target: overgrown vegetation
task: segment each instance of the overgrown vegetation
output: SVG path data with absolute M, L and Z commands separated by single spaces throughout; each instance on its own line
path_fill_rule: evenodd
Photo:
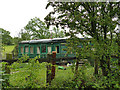
M 120 88 L 120 76 L 119 78 L 120 68 L 116 66 L 118 65 L 117 64 L 116 59 L 113 64 L 112 62 L 111 71 L 107 76 L 103 76 L 102 74 L 102 70 L 103 69 L 99 68 L 98 75 L 95 75 L 94 72 L 94 67 L 93 67 L 87 62 L 83 65 L 82 66 L 78 66 L 77 73 L 76 70 L 76 66 L 74 63 L 72 66 L 66 67 L 66 70 L 59 70 L 56 65 L 56 69 L 55 78 L 52 80 L 51 85 L 48 85 L 48 83 L 46 83 L 46 65 L 48 65 L 49 64 L 45 62 L 41 63 L 40 64 L 37 60 L 37 57 L 30 60 L 29 61 L 28 63 L 24 63 L 22 62 L 26 61 L 29 57 L 25 55 L 26 56 L 21 57 L 17 62 L 15 62 L 11 65 L 7 65 L 7 72 L 6 71 L 6 66 L 4 66 L 8 63 L 1 63 L 3 64 L 2 69 L 8 76 L 5 76 L 9 79 L 6 79 L 8 81 L 3 82 L 3 88 L 67 88 L 71 89 L 78 88 Z M 3 80 L 5 77 L 4 75 L 4 77 Z M 9 76 L 9 78 L 7 77 Z

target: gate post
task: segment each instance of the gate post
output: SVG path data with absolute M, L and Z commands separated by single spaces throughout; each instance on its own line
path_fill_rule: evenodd
M 46 75 L 47 73 L 46 78 L 46 84 L 47 82 L 50 86 L 51 82 L 51 65 L 47 65 L 47 68 Z M 47 59 L 49 64 L 52 58 L 52 54 L 47 54 Z
M 47 70 L 46 75 L 47 73 L 46 78 L 46 84 L 47 82 L 50 86 L 51 85 L 51 81 L 54 79 L 55 75 L 55 67 L 56 61 L 55 63 L 56 56 L 56 52 L 54 51 L 53 50 L 52 54 L 47 54 L 47 59 L 49 64 L 50 62 L 52 64 L 52 68 L 51 65 L 47 65 Z
M 52 54 L 52 59 L 53 57 L 52 62 L 52 69 L 51 73 L 52 71 L 51 76 L 51 80 L 54 79 L 55 75 L 55 68 L 56 60 L 55 62 L 56 56 L 56 51 L 53 51 Z

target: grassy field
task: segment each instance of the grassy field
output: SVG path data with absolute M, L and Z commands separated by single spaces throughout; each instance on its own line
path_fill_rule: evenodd
M 6 57 L 6 53 L 12 53 L 13 49 L 14 49 L 15 45 L 6 45 L 5 44 L 4 49 L 2 52 L 2 58 L 5 59 Z
M 4 46 L 5 50 L 4 52 L 9 53 L 11 53 L 15 46 L 16 45 L 6 45 Z
M 34 86 L 38 88 L 41 87 L 46 87 L 46 68 L 45 66 L 40 69 L 34 69 L 34 71 L 31 71 L 28 69 L 29 65 L 30 64 L 24 63 L 20 64 L 22 65 L 19 64 L 15 66 L 18 66 L 14 68 L 16 68 L 15 70 L 11 69 L 11 73 L 10 77 L 9 81 L 10 79 L 10 85 L 13 87 L 18 87 L 23 88 L 29 85 L 29 81 L 27 80 L 31 80 L 27 78 L 29 77 L 31 72 L 32 72 L 32 73 L 34 77 L 31 77 L 33 81 L 30 81 L 36 83 L 37 86 Z M 53 86 L 52 84 L 53 87 L 60 86 L 61 86 L 64 84 L 62 83 L 70 79 L 71 81 L 72 79 L 74 76 L 74 74 L 72 72 L 70 66 L 69 68 L 68 66 L 66 70 L 59 70 L 57 69 L 58 67 L 56 66 L 56 74 L 55 78 L 52 82 Z M 55 85 L 57 86 L 54 86 Z
M 36 86 L 34 87 L 38 88 L 42 87 L 46 87 L 46 66 L 41 67 L 43 68 L 39 68 L 32 70 L 28 69 L 29 65 L 30 66 L 28 62 L 28 64 L 26 63 L 18 64 L 18 66 L 16 62 L 15 66 L 16 64 L 15 70 L 11 69 L 10 81 L 10 85 L 13 87 L 18 87 L 23 88 L 29 85 L 31 83 L 29 82 L 34 82 Z M 51 84 L 51 88 L 55 88 L 64 87 L 65 84 L 71 82 L 74 78 L 74 73 L 72 71 L 71 67 L 66 67 L 66 70 L 62 70 L 58 69 L 58 66 L 56 66 L 56 70 L 55 77 L 52 81 Z M 85 79 L 89 80 L 87 81 L 92 81 L 94 77 L 93 76 L 93 71 L 94 73 L 93 67 L 91 67 L 85 70 L 85 77 L 89 77 Z M 30 78 L 30 76 L 29 78 L 31 71 L 32 73 L 33 78 L 32 76 L 31 79 Z M 32 80 L 30 81 L 28 80 Z

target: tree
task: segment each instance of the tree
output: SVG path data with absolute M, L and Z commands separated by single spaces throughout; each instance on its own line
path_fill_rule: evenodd
M 53 38 L 63 38 L 65 35 L 63 31 L 61 29 L 61 32 L 59 28 L 55 28 L 54 26 L 53 30 L 54 34 L 53 32 Z
M 18 37 L 14 37 L 13 39 L 13 43 L 17 45 L 21 40 L 22 42 L 21 38 Z
M 118 45 L 119 49 L 118 47 L 118 59 L 119 57 L 118 62 L 119 67 L 120 65 L 120 27 L 119 25 L 116 33 L 116 41 Z M 120 24 L 120 21 L 119 22 Z
M 119 13 L 119 6 L 120 2 L 103 2 L 105 3 L 97 2 L 92 3 L 86 2 L 81 2 L 77 3 L 73 2 L 69 3 L 70 2 L 49 2 L 46 7 L 47 8 L 50 6 L 52 6 L 54 11 L 50 12 L 46 17 L 45 19 L 48 26 L 51 25 L 56 25 L 58 28 L 59 24 L 63 29 L 65 27 L 70 28 L 69 33 L 66 34 L 72 36 L 70 37 L 75 37 L 77 33 L 78 35 L 80 32 L 83 36 L 84 33 L 90 35 L 97 43 L 98 41 L 98 46 L 95 47 L 102 47 L 100 48 L 103 49 L 103 52 L 100 53 L 95 55 L 95 56 L 99 56 L 99 57 L 95 59 L 96 64 L 95 68 L 95 74 L 98 74 L 98 71 L 97 66 L 99 65 L 96 65 L 98 63 L 96 59 L 99 59 L 101 68 L 102 68 L 103 74 L 104 75 L 106 76 L 107 75 L 109 70 L 110 70 L 110 56 L 114 53 L 109 53 L 111 50 L 112 45 L 113 41 L 113 36 L 114 30 L 117 24 L 118 18 L 117 20 L 113 20 Z M 107 36 L 109 32 L 110 34 L 110 38 L 109 40 Z M 56 13 L 59 13 L 59 15 L 55 16 Z M 96 48 L 97 51 L 98 48 Z M 107 64 L 107 68 L 106 66 Z
M 23 34 L 26 34 L 29 32 L 28 36 L 29 35 L 30 35 L 32 39 L 41 39 L 50 38 L 50 34 L 49 30 L 46 26 L 44 22 L 43 22 L 38 18 L 36 17 L 32 19 L 28 22 L 28 24 L 23 28 L 28 32 Z M 27 35 L 25 35 L 25 36 L 26 36 Z
M 21 40 L 30 40 L 31 39 L 31 35 L 28 33 L 30 32 L 23 29 L 21 29 L 20 34 L 19 32 Z
M 6 45 L 8 45 L 12 44 L 12 37 L 10 36 L 10 32 L 5 30 L 1 28 L 0 29 L 2 32 L 1 36 L 2 34 L 2 43 Z

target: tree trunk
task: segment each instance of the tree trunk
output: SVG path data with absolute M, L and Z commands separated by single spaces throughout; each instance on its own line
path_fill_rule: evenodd
M 74 78 L 75 76 L 74 80 L 77 84 L 78 72 L 78 60 L 77 58 L 75 69 L 75 71 Z
M 94 64 L 95 62 L 94 67 L 94 71 L 95 69 L 94 74 L 97 75 L 98 73 L 98 61 L 96 57 Z
M 119 50 L 118 50 L 118 65 L 120 66 L 120 46 L 119 46 Z M 120 44 L 119 44 L 120 45 Z
M 107 63 L 107 67 L 108 71 L 112 70 L 110 68 L 110 57 L 108 56 L 106 56 Z
M 78 63 L 79 63 L 77 58 L 75 70 L 75 75 L 77 75 L 78 71 Z
M 100 65 L 102 69 L 102 74 L 103 76 L 107 76 L 108 72 L 106 69 L 106 65 L 105 67 L 106 62 L 103 57 L 105 56 L 102 56 L 102 60 L 100 60 Z

